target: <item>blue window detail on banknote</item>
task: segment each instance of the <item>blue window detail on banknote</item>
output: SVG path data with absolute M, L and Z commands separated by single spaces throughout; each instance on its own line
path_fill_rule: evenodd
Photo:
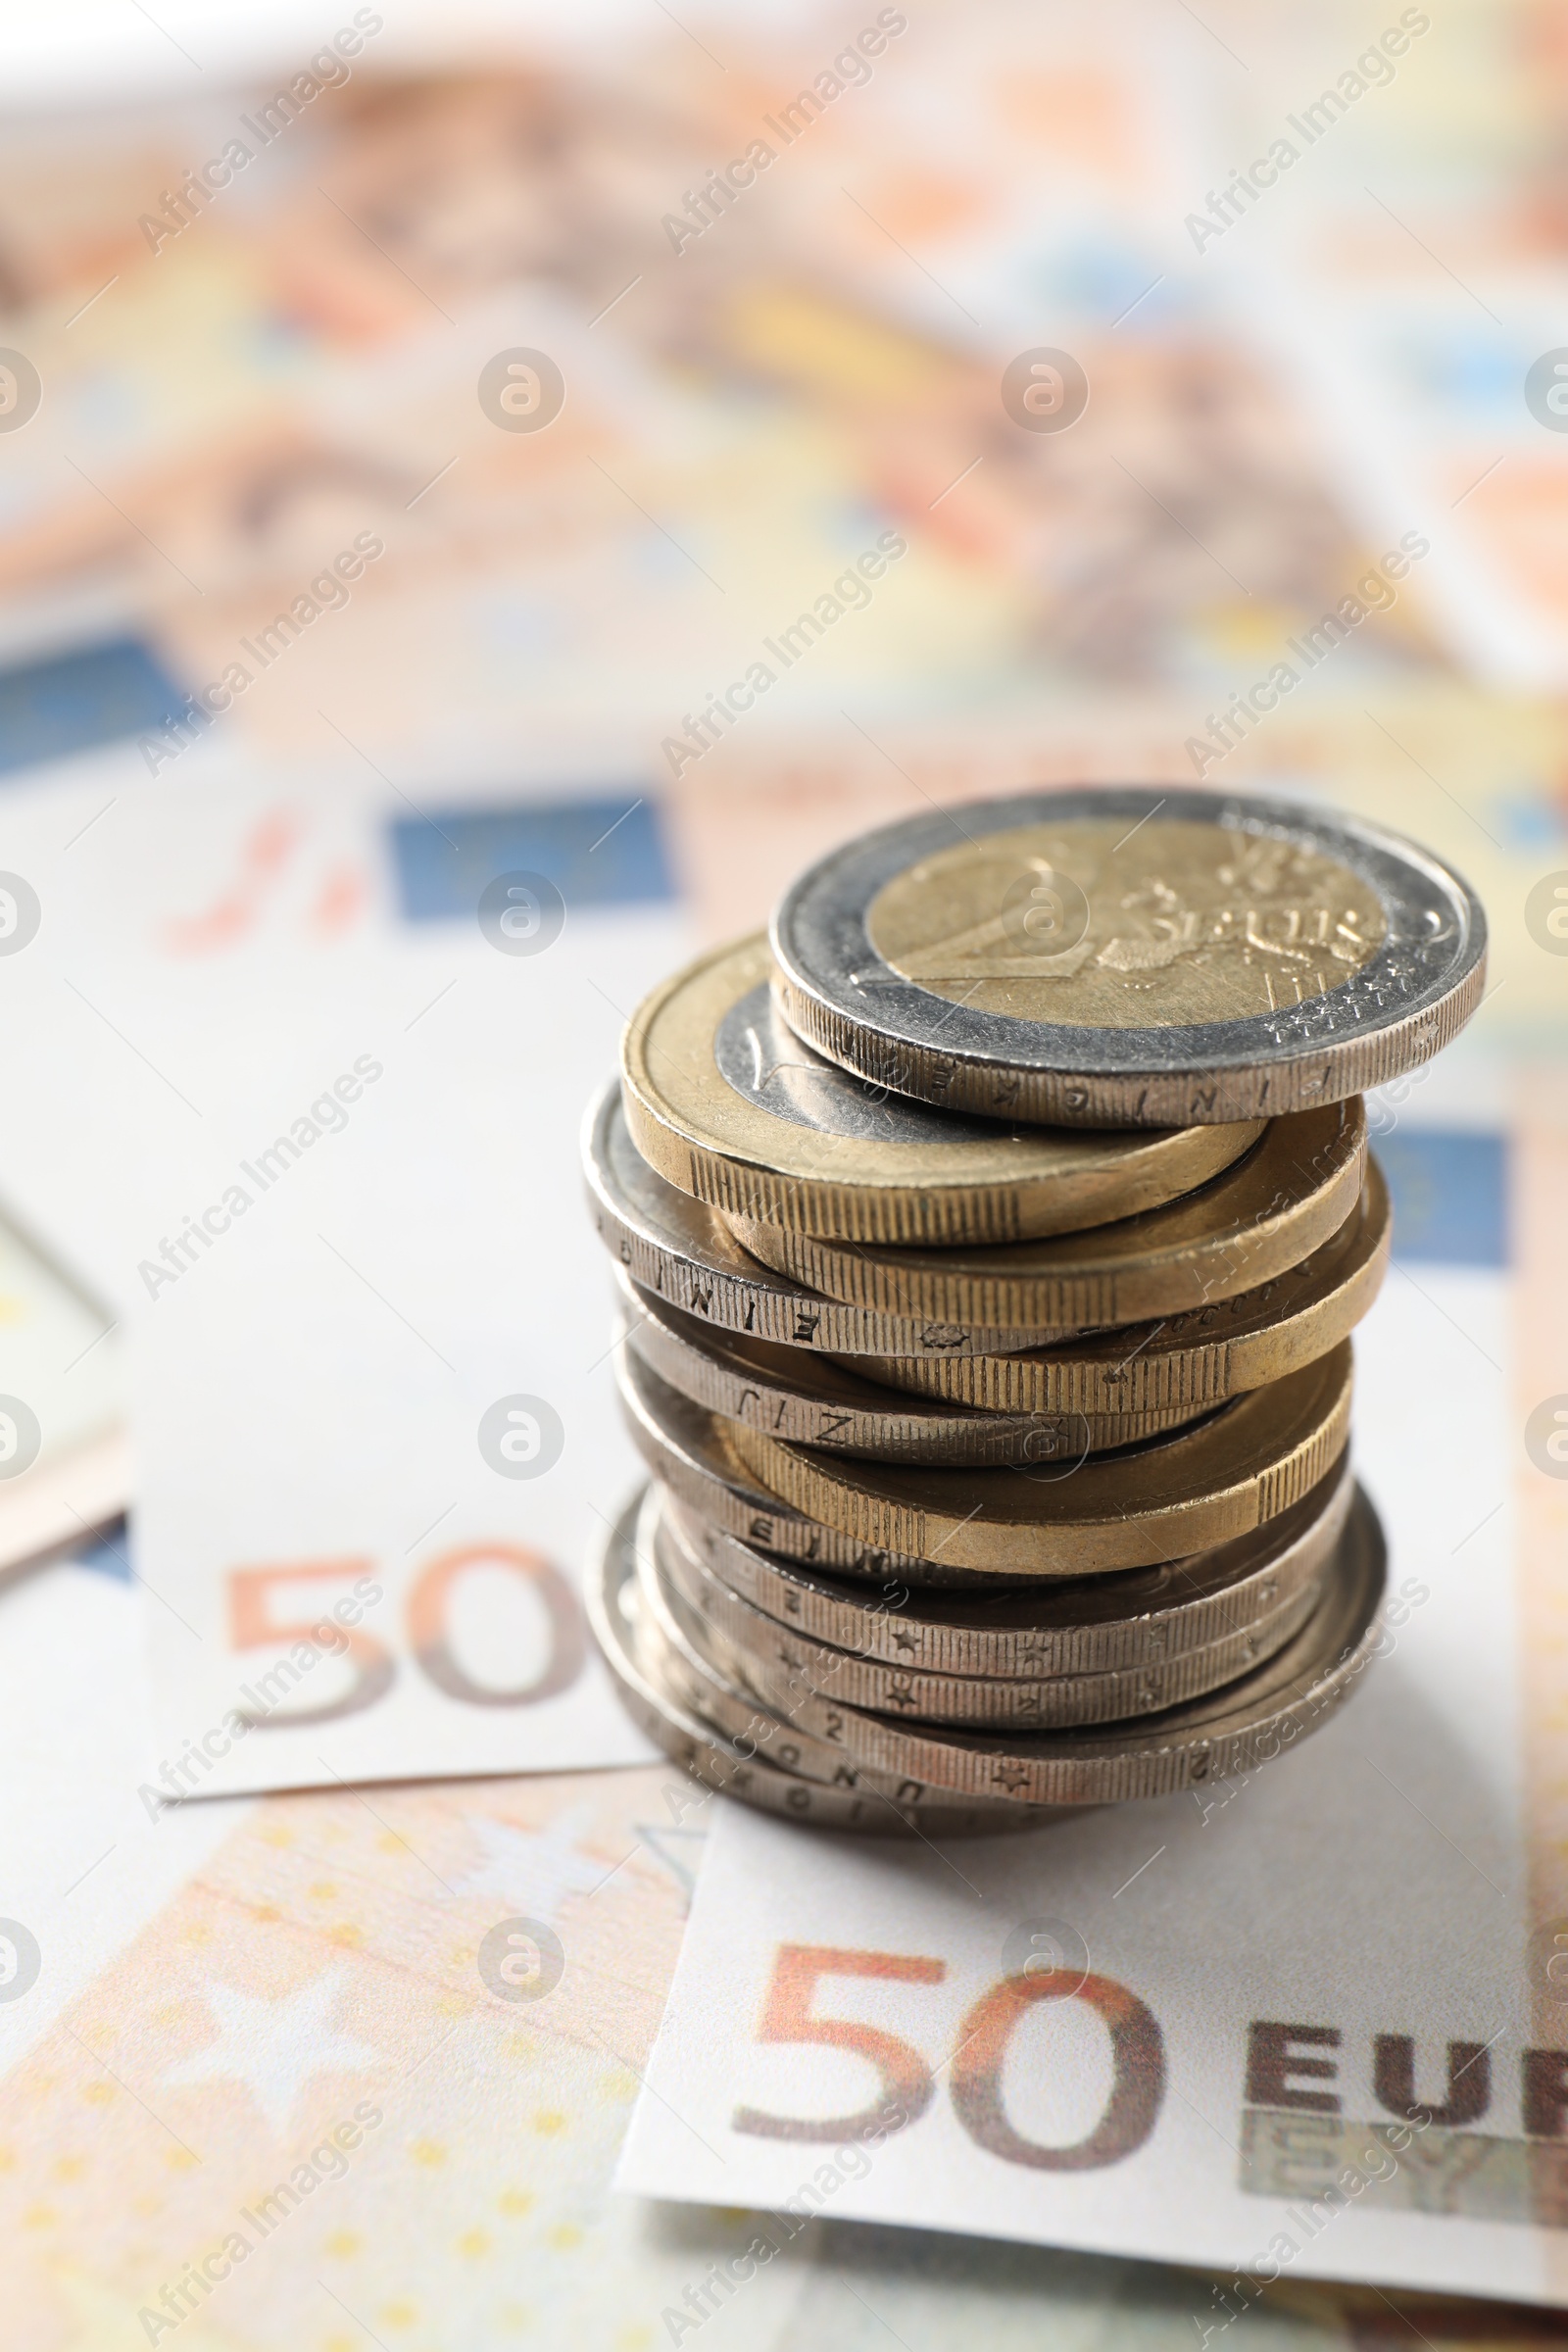
M 1394 1256 L 1411 1260 L 1499 1269 L 1508 1263 L 1506 1146 L 1503 1135 L 1489 1132 L 1405 1129 L 1374 1140 L 1374 1151 L 1388 1181 L 1394 1207 Z
M 129 1552 L 130 1540 L 128 1522 L 122 1518 L 93 1536 L 72 1558 L 72 1565 L 129 1583 L 131 1575 Z
M 401 911 L 410 922 L 472 919 L 480 892 L 496 875 L 519 871 L 540 872 L 558 887 L 568 908 L 668 900 L 676 896 L 656 806 L 630 785 L 613 797 L 460 810 L 437 808 L 428 822 L 417 818 L 396 819 L 389 828 Z
M 0 772 L 8 772 L 104 745 L 164 724 L 181 706 L 181 694 L 148 647 L 133 639 L 120 637 L 0 670 Z

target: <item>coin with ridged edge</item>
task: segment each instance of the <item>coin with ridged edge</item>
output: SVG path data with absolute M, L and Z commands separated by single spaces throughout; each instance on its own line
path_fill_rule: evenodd
M 1366 1145 L 1365 1110 L 1358 1100 L 1274 1120 L 1243 1159 L 1180 1201 L 1089 1232 L 991 1248 L 959 1246 L 938 1251 L 890 1247 L 857 1248 L 733 1217 L 728 1220 L 746 1250 L 780 1272 L 843 1302 L 964 1325 L 1049 1325 L 1076 1333 L 1182 1312 L 1254 1287 L 1296 1264 L 1343 1226 L 1362 1188 Z
M 643 1496 L 634 1531 L 635 1593 L 623 1602 L 637 1626 L 640 1656 L 668 1692 L 739 1749 L 765 1749 L 771 1763 L 810 1781 L 895 1804 L 906 1818 L 925 1824 L 931 1811 L 954 1802 L 950 1791 L 933 1789 L 913 1775 L 881 1775 L 847 1758 L 831 1733 L 824 1737 L 802 1730 L 794 1703 L 770 1709 L 742 1685 L 732 1681 L 686 1633 L 671 1609 L 668 1593 L 657 1570 L 657 1538 L 662 1499 L 657 1486 Z M 1011 1800 L 1000 1796 L 967 1799 L 997 1827 L 1010 1827 Z
M 668 1182 L 720 1210 L 840 1240 L 932 1245 L 1001 1243 L 1086 1228 L 1160 1205 L 1208 1180 L 1255 1141 L 1261 1122 L 1115 1132 L 1023 1127 L 935 1110 L 873 1086 L 810 1051 L 786 1025 L 772 1003 L 768 942 L 762 935 L 705 954 L 649 995 L 626 1027 L 621 1054 L 625 1114 L 634 1146 Z
M 870 1311 L 829 1300 L 795 1280 L 772 1271 L 743 1249 L 718 1213 L 659 1176 L 639 1154 L 627 1131 L 619 1084 L 612 1081 L 589 1107 L 582 1134 L 582 1163 L 595 1230 L 604 1246 L 639 1285 L 705 1322 L 775 1343 L 837 1355 L 884 1354 L 912 1358 L 966 1352 L 998 1353 L 1038 1345 L 1061 1332 L 1034 1327 L 965 1327 L 900 1311 Z
M 1354 1096 L 1423 1062 L 1450 1040 L 1479 1004 L 1485 980 L 1486 917 L 1470 886 L 1433 855 L 1362 819 L 1288 800 L 1155 787 L 1041 791 L 914 817 L 860 837 L 819 858 L 783 896 L 770 929 L 780 1005 L 789 1025 L 820 1054 L 877 1084 L 952 1110 L 1059 1125 L 1178 1126 L 1274 1115 Z
M 724 1418 L 748 1420 L 774 1436 L 868 1458 L 974 1465 L 1066 1461 L 1130 1444 L 1192 1419 L 1201 1406 L 1091 1417 L 1075 1412 L 1019 1415 L 920 1398 L 866 1378 L 829 1357 L 751 1340 L 701 1323 L 638 1288 L 619 1266 L 615 1271 L 626 1344 L 660 1378 Z
M 736 1694 L 750 1728 L 730 1740 L 678 1692 L 669 1650 L 638 1607 L 637 1528 L 645 1496 L 639 1495 L 618 1518 L 585 1579 L 586 1610 L 600 1649 L 627 1712 L 653 1741 L 709 1790 L 819 1826 L 870 1835 L 974 1836 L 1026 1829 L 1055 1818 L 1051 1809 L 935 1797 L 903 1775 L 890 1785 L 852 1766 L 839 1750 L 763 1715 Z M 802 1766 L 813 1766 L 821 1777 L 811 1779 Z
M 1327 1472 L 1348 1442 L 1352 1352 L 1348 1340 L 1327 1355 L 1265 1389 L 1243 1396 L 1182 1430 L 1056 1474 L 1045 1469 L 961 1470 L 872 1463 L 780 1443 L 741 1423 L 725 1423 L 731 1446 L 765 1491 L 865 1545 L 1009 1575 L 1076 1576 L 1140 1566 L 1221 1544 L 1289 1508 Z
M 1010 1729 L 1004 1734 L 899 1722 L 803 1690 L 791 1713 L 792 1723 L 836 1746 L 855 1764 L 887 1777 L 905 1771 L 921 1785 L 961 1797 L 1008 1798 L 1031 1805 L 1111 1803 L 1157 1796 L 1251 1771 L 1320 1726 L 1351 1692 L 1375 1653 L 1387 1560 L 1381 1527 L 1366 1495 L 1357 1489 L 1346 1526 L 1327 1567 L 1319 1603 L 1298 1633 L 1268 1661 L 1220 1690 L 1135 1723 L 1034 1733 Z
M 1322 1481 L 1288 1511 L 1222 1546 L 1141 1569 L 993 1593 L 916 1592 L 894 1576 L 868 1587 L 768 1553 L 716 1527 L 665 1489 L 662 1515 L 710 1577 L 787 1631 L 903 1668 L 932 1673 L 1034 1679 L 1050 1675 L 1102 1674 L 1157 1664 L 1248 1629 L 1318 1580 L 1346 1520 L 1352 1490 L 1348 1456 L 1344 1453 Z
M 707 1572 L 665 1512 L 655 1536 L 656 1564 L 669 1608 L 685 1636 L 719 1671 L 765 1705 L 788 1710 L 804 1687 L 821 1698 L 909 1722 L 1000 1725 L 1036 1730 L 1111 1722 L 1159 1712 L 1233 1681 L 1283 1646 L 1317 1603 L 1318 1585 L 1308 1581 L 1250 1626 L 1160 1661 L 1098 1672 L 1031 1676 L 957 1675 L 901 1665 L 814 1640 L 764 1615 Z
M 650 1471 L 702 1517 L 743 1540 L 849 1578 L 879 1581 L 895 1574 L 916 1590 L 996 1590 L 998 1581 L 944 1562 L 916 1559 L 866 1544 L 793 1508 L 763 1487 L 735 1450 L 731 1439 L 733 1425 L 672 1389 L 619 1342 L 612 1355 L 613 1374 L 627 1430 Z
M 1299 1263 L 1256 1288 L 1158 1322 L 1099 1332 L 1044 1350 L 938 1361 L 896 1357 L 847 1359 L 854 1367 L 895 1387 L 1001 1412 L 1141 1410 L 1178 1404 L 1199 1410 L 1282 1377 L 1322 1355 L 1350 1334 L 1374 1302 L 1387 1270 L 1392 1235 L 1387 1185 L 1370 1153 L 1362 1191 L 1345 1224 Z

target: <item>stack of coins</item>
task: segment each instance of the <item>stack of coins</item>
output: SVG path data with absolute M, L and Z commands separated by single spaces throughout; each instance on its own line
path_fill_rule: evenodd
M 1057 1808 L 1161 1794 L 1252 1767 L 1316 1726 L 1353 1687 L 1372 1651 L 1385 1570 L 1382 1531 L 1348 1469 L 1352 1328 L 1376 1297 L 1390 1250 L 1390 1200 L 1367 1147 L 1361 1093 L 1431 1057 L 1472 1013 L 1483 990 L 1486 921 L 1472 891 L 1431 855 L 1356 820 L 1285 802 L 1154 790 L 1052 791 L 937 813 L 858 839 L 813 865 L 781 900 L 769 933 L 707 955 L 651 994 L 626 1029 L 620 1075 L 589 1112 L 584 1153 L 596 1228 L 615 1262 L 620 1397 L 654 1481 L 620 1518 L 591 1580 L 595 1632 L 631 1711 L 657 1742 L 710 1788 L 834 1827 L 934 1834 L 1032 1826 Z

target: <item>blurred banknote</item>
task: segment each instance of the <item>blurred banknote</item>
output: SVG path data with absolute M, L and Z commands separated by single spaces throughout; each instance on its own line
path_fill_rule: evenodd
M 148 1803 L 253 1788 L 633 1762 L 650 1752 L 619 1707 L 587 1639 L 574 1569 L 616 1439 L 574 1404 L 592 1365 L 570 1352 L 576 1301 L 544 1265 L 537 1274 L 538 1321 L 514 1335 L 485 1328 L 355 1236 L 347 1245 L 302 1232 L 279 1260 L 235 1238 L 226 1266 L 216 1261 L 143 1322 L 137 1392 L 140 1481 L 134 1527 L 135 1562 L 153 1602 L 148 1622 L 160 1766 Z M 449 1262 L 441 1284 L 459 1293 L 468 1285 Z
M 372 804 L 230 793 L 218 808 L 169 787 L 122 829 L 117 806 L 64 854 L 58 803 L 20 796 L 7 807 L 5 859 L 31 872 L 44 913 L 36 939 L 5 967 L 13 1015 L 5 1052 L 16 1120 L 5 1184 L 18 1212 L 112 1302 L 97 1316 L 80 1307 L 14 1376 L 21 1404 L 49 1435 L 131 1335 L 138 1450 L 132 1556 L 149 1597 L 161 1770 L 148 1801 L 307 1782 L 625 1763 L 646 1753 L 590 1656 L 575 1593 L 578 1562 L 634 1471 L 613 1408 L 602 1321 L 603 1267 L 579 1200 L 575 1133 L 590 1076 L 612 1063 L 620 1018 L 681 944 L 662 834 L 636 792 L 451 808 L 429 822 L 371 780 Z
M 670 32 L 628 72 L 534 67 L 380 82 L 371 54 L 287 131 L 297 169 L 258 153 L 242 185 L 159 231 L 176 156 L 226 127 L 219 114 L 151 118 L 115 138 L 59 122 L 0 183 L 9 339 L 51 393 L 23 432 L 0 436 L 0 629 L 26 643 L 106 612 L 146 637 L 179 700 L 248 669 L 222 723 L 239 742 L 340 757 L 335 725 L 373 756 L 507 756 L 518 730 L 566 726 L 586 701 L 647 752 L 833 580 L 882 522 L 907 536 L 909 565 L 777 696 L 784 720 L 837 709 L 845 677 L 918 709 L 1072 678 L 1206 678 L 1239 648 L 1316 616 L 1366 565 L 1363 519 L 1320 456 L 1294 375 L 1245 333 L 1216 332 L 1205 288 L 1164 266 L 1188 180 L 1208 167 L 1170 136 L 1169 89 L 1193 83 L 1192 62 L 1159 12 L 1134 6 L 1067 29 L 1009 6 L 980 30 L 957 15 L 879 33 L 875 56 L 834 73 L 808 24 L 786 35 L 734 29 L 724 93 L 694 47 Z M 1072 432 L 1038 433 L 1006 407 L 1004 371 L 1038 340 L 1047 312 L 1094 388 Z M 567 386 L 564 406 L 520 431 L 483 395 L 486 366 L 523 347 L 543 350 Z M 769 147 L 764 185 L 694 202 L 715 152 Z M 1415 600 L 1377 632 L 1396 667 L 1441 658 Z M 362 536 L 380 544 L 348 592 L 330 567 Z M 919 128 L 938 93 L 951 135 L 928 159 Z M 270 629 L 289 646 L 281 662 L 248 653 Z

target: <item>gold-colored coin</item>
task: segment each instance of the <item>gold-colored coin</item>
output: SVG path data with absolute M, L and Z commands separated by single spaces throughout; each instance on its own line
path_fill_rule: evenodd
M 1071 1336 L 1035 1326 L 1018 1330 L 964 1327 L 896 1314 L 874 1314 L 829 1299 L 759 1263 L 740 1244 L 719 1213 L 664 1180 L 641 1157 L 627 1132 L 620 1085 L 612 1080 L 590 1106 L 582 1136 L 583 1167 L 591 1214 L 603 1245 L 638 1284 L 703 1320 L 752 1336 L 835 1355 L 1003 1352 Z
M 663 1381 L 726 1419 L 746 1420 L 779 1438 L 879 1459 L 972 1465 L 1063 1461 L 1124 1446 L 1193 1418 L 1203 1406 L 1088 1417 L 1080 1413 L 992 1412 L 939 1398 L 917 1398 L 811 1350 L 746 1338 L 703 1322 L 641 1289 L 619 1265 L 613 1269 L 628 1348 Z
M 1058 1675 L 1097 1675 L 1161 1663 L 1261 1623 L 1295 1594 L 1317 1583 L 1344 1525 L 1353 1489 L 1347 1455 L 1342 1455 L 1323 1481 L 1289 1510 L 1225 1545 L 1146 1568 L 1079 1580 L 1037 1580 L 1025 1590 L 938 1592 L 918 1591 L 891 1574 L 876 1585 L 833 1576 L 819 1567 L 776 1557 L 719 1529 L 664 1489 L 662 1511 L 709 1575 L 784 1629 L 837 1648 L 924 1673 L 1032 1680 Z
M 777 1442 L 742 1423 L 725 1424 L 732 1446 L 765 1489 L 808 1516 L 867 1545 L 972 1569 L 1012 1575 L 1078 1576 L 1140 1566 L 1222 1544 L 1290 1507 L 1325 1474 L 1348 1441 L 1351 1384 L 1351 1346 L 1346 1341 L 1326 1356 L 1262 1390 L 1241 1396 L 1189 1427 L 1112 1455 L 1086 1458 L 1076 1468 L 961 1470 L 874 1464 Z
M 834 1065 L 798 1040 L 774 1008 L 767 939 L 760 935 L 707 954 L 650 994 L 629 1024 L 622 1044 L 622 1081 L 629 1133 L 647 1162 L 668 1181 L 721 1211 L 854 1243 L 1002 1243 L 1078 1230 L 1151 1209 L 1188 1193 L 1239 1157 L 1257 1139 L 1262 1122 L 1121 1132 L 1010 1127 L 988 1119 L 963 1118 L 902 1099 Z
M 894 1574 L 914 1588 L 960 1588 L 990 1583 L 959 1568 L 905 1558 L 863 1544 L 794 1509 L 760 1484 L 735 1450 L 732 1441 L 734 1424 L 697 1404 L 658 1377 L 621 1343 L 613 1352 L 613 1372 L 627 1431 L 649 1469 L 691 1509 L 727 1533 L 789 1558 L 815 1563 L 837 1574 L 878 1581 Z
M 1199 1410 L 1276 1380 L 1324 1354 L 1350 1333 L 1372 1305 L 1387 1270 L 1392 1227 L 1387 1187 L 1374 1157 L 1369 1156 L 1361 1195 L 1343 1226 L 1298 1264 L 1252 1290 L 1159 1322 L 1102 1332 L 1038 1351 L 932 1362 L 894 1356 L 849 1359 L 856 1369 L 917 1395 L 941 1396 L 1003 1413 L 1140 1411 L 1180 1404 Z
M 1007 1246 L 921 1251 L 906 1248 L 856 1248 L 733 1216 L 727 1219 L 746 1249 L 772 1268 L 843 1302 L 954 1324 L 1090 1330 L 1181 1313 L 1258 1286 L 1299 1261 L 1343 1226 L 1360 1191 L 1365 1155 L 1365 1116 L 1360 1099 L 1276 1119 L 1242 1160 L 1182 1200 L 1092 1231 Z
M 790 1711 L 793 1726 L 839 1748 L 850 1764 L 887 1779 L 905 1772 L 915 1785 L 956 1797 L 1007 1798 L 1031 1804 L 1092 1804 L 1158 1796 L 1251 1771 L 1323 1724 L 1353 1690 L 1375 1652 L 1387 1559 L 1382 1530 L 1367 1498 L 1359 1490 L 1327 1572 L 1319 1604 L 1298 1632 L 1268 1660 L 1224 1688 L 1141 1720 L 1046 1732 L 983 1730 L 901 1722 L 803 1690 Z
M 668 1512 L 662 1516 L 656 1540 L 656 1565 L 671 1614 L 687 1640 L 726 1677 L 769 1707 L 789 1714 L 805 1689 L 815 1697 L 907 1722 L 1004 1725 L 1032 1730 L 1117 1721 L 1158 1712 L 1232 1682 L 1274 1653 L 1298 1630 L 1320 1598 L 1317 1581 L 1307 1582 L 1279 1601 L 1266 1617 L 1176 1656 L 1100 1672 L 1028 1677 L 967 1676 L 896 1664 L 815 1640 L 797 1628 L 784 1628 L 710 1575 L 682 1541 Z
M 877 892 L 865 914 L 869 941 L 895 972 L 949 1001 L 1018 1020 L 1105 1028 L 1195 1026 L 1279 1010 L 1298 973 L 1304 993 L 1320 995 L 1366 965 L 1386 935 L 1384 909 L 1371 884 L 1332 855 L 1200 821 L 1155 821 L 1130 833 L 1122 818 L 1083 817 L 1028 824 L 955 845 L 898 873 Z

